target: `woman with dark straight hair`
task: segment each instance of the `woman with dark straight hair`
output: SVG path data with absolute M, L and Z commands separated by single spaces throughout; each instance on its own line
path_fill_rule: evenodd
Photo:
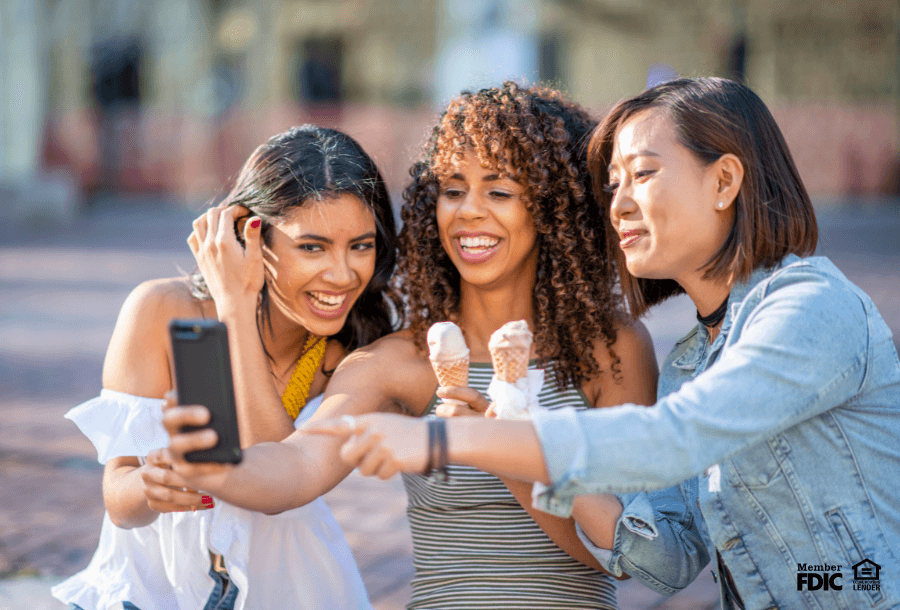
M 672 349 L 660 374 L 657 403 L 649 408 L 627 405 L 603 410 L 539 412 L 531 422 L 464 419 L 446 422 L 446 435 L 429 436 L 423 423 L 385 414 L 319 423 L 306 431 L 349 437 L 341 451 L 346 462 L 365 464 L 366 472 L 419 471 L 448 462 L 488 468 L 509 477 L 539 482 L 535 504 L 557 515 L 569 515 L 576 495 L 670 488 L 680 515 L 668 515 L 701 538 L 703 549 L 690 536 L 673 545 L 659 534 L 665 524 L 659 512 L 634 502 L 620 516 L 613 544 L 597 545 L 607 530 L 583 514 L 579 522 L 583 542 L 613 575 L 640 564 L 644 582 L 662 591 L 684 575 L 685 559 L 698 553 L 714 558 L 724 608 L 900 608 L 900 501 L 895 490 L 900 479 L 900 364 L 890 331 L 870 299 L 825 258 L 811 257 L 818 239 L 814 211 L 780 131 L 764 103 L 747 86 L 715 77 L 666 82 L 618 104 L 594 132 L 589 145 L 589 163 L 602 209 L 608 211 L 618 248 L 619 275 L 634 317 L 674 293 L 685 292 L 696 305 L 699 324 Z
M 631 100 L 620 103 L 610 111 L 591 139 L 589 149 L 596 192 L 601 193 L 600 200 L 609 206 L 609 162 L 612 158 L 617 128 L 638 113 L 653 108 L 667 112 L 681 144 L 691 152 L 702 166 L 707 167 L 726 153 L 735 155 L 745 169 L 744 178 L 730 212 L 733 216 L 729 232 L 719 248 L 703 266 L 707 279 L 730 277 L 745 281 L 757 267 L 772 267 L 789 254 L 808 257 L 815 252 L 818 235 L 814 209 L 779 128 L 763 103 L 750 89 L 724 79 L 703 79 L 674 81 L 660 85 Z M 615 248 L 622 287 L 634 317 L 639 317 L 651 306 L 672 295 L 684 293 L 685 288 L 673 278 L 655 279 L 635 276 L 627 270 L 625 249 Z
M 88 568 L 55 587 L 52 594 L 75 610 L 104 610 L 119 606 L 132 610 L 219 610 L 267 608 L 370 608 L 363 582 L 340 528 L 322 499 L 272 517 L 246 511 L 172 481 L 171 463 L 160 450 L 169 442 L 161 423 L 163 396 L 173 388 L 173 367 L 167 327 L 173 318 L 220 318 L 228 329 L 241 447 L 284 439 L 316 411 L 334 369 L 347 353 L 390 332 L 397 305 L 387 288 L 396 260 L 397 240 L 390 198 L 377 166 L 354 139 L 335 130 L 305 124 L 275 136 L 252 152 L 224 201 L 195 220 L 188 242 L 201 270 L 191 276 L 148 281 L 135 288 L 122 307 L 105 360 L 101 396 L 76 407 L 67 414 L 96 445 L 100 462 L 105 464 L 103 492 L 106 509 L 98 548 Z M 231 278 L 240 278 L 240 289 L 226 294 L 222 287 Z

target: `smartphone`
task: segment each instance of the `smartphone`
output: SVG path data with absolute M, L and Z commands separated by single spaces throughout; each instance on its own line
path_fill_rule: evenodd
M 191 431 L 208 427 L 214 429 L 218 435 L 218 442 L 213 448 L 186 454 L 185 459 L 194 462 L 210 462 L 239 463 L 242 457 L 239 435 L 226 325 L 214 320 L 196 320 L 174 319 L 169 326 L 173 352 L 176 388 L 180 405 L 202 405 L 208 408 L 211 414 L 209 425 L 202 427 L 185 427 L 182 431 Z

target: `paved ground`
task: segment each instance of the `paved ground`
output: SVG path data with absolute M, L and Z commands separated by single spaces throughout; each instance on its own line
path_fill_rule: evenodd
M 193 266 L 185 241 L 193 212 L 133 202 L 114 209 L 110 204 L 64 227 L 6 227 L 0 235 L 0 610 L 61 609 L 48 593 L 50 585 L 84 566 L 94 551 L 103 510 L 100 492 L 100 469 L 92 446 L 62 415 L 68 408 L 98 394 L 103 355 L 120 305 L 130 289 L 144 279 L 174 275 Z M 404 513 L 405 499 L 400 480 L 384 483 L 352 475 L 326 497 L 343 526 L 359 563 L 373 601 L 379 610 L 403 609 L 412 572 L 411 543 Z M 828 255 L 875 300 L 900 343 L 900 204 L 859 202 L 824 208 L 819 214 L 822 233 L 820 252 Z M 622 610 L 715 608 L 715 588 L 708 572 L 685 591 L 667 600 L 629 581 L 619 587 Z M 684 298 L 661 305 L 647 321 L 661 357 L 691 325 L 693 311 Z

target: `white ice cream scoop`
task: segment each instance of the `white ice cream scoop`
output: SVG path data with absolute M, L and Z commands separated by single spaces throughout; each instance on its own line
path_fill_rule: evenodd
M 438 322 L 431 326 L 427 334 L 427 341 L 431 362 L 444 362 L 457 360 L 468 355 L 469 351 L 459 327 L 452 322 Z

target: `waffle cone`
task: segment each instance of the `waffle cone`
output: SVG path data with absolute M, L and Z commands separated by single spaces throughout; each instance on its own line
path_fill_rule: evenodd
M 529 361 L 530 349 L 517 347 L 511 348 L 494 346 L 490 351 L 492 361 L 495 375 L 499 380 L 514 384 L 517 380 L 527 376 L 527 372 Z
M 469 358 L 468 354 L 456 360 L 440 362 L 431 361 L 432 365 L 441 387 L 453 387 L 457 386 L 468 387 Z

